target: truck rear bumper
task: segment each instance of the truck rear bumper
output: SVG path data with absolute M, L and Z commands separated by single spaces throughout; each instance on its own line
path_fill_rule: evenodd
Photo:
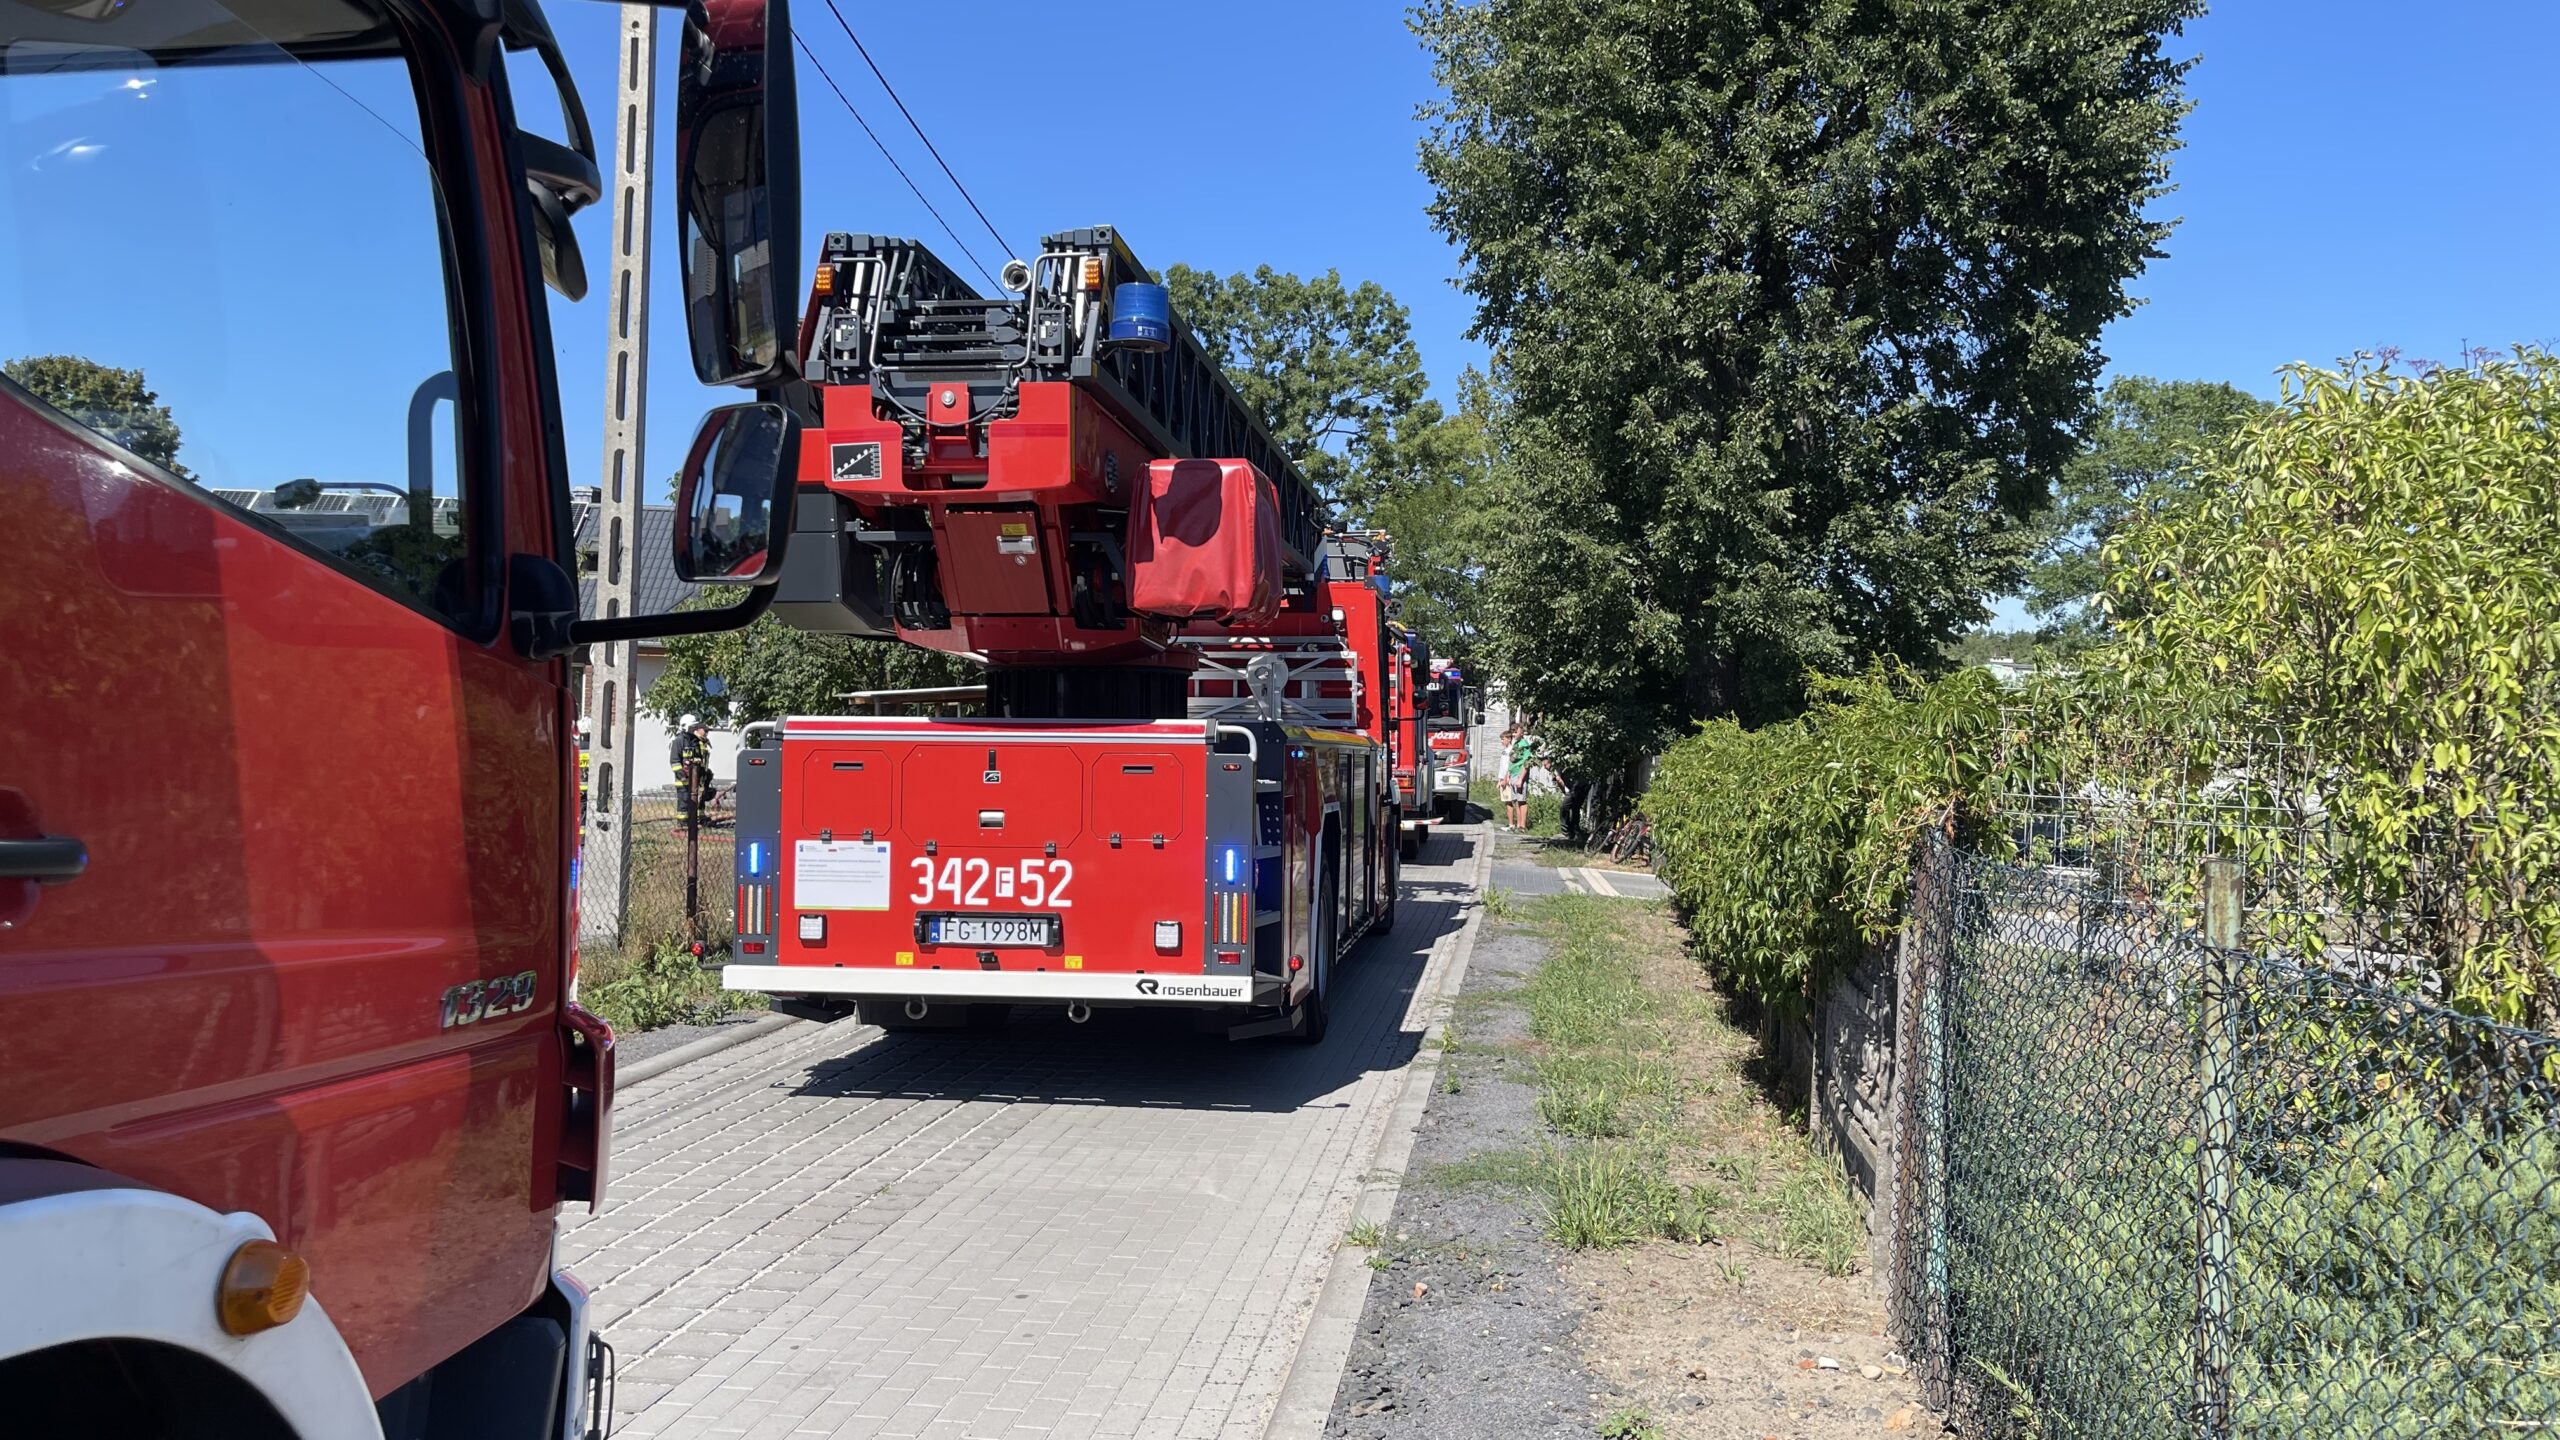
M 784 995 L 813 995 L 860 999 L 946 999 L 972 1002 L 1037 1004 L 1081 1001 L 1093 1005 L 1253 1006 L 1284 1003 L 1283 981 L 1264 975 L 1134 974 L 1123 972 L 1018 972 L 945 969 L 730 964 L 722 968 L 723 989 Z

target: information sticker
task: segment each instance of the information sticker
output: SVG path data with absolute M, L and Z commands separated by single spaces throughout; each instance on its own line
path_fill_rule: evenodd
M 800 840 L 795 844 L 793 890 L 796 910 L 887 910 L 890 898 L 891 844 L 884 842 L 835 842 Z

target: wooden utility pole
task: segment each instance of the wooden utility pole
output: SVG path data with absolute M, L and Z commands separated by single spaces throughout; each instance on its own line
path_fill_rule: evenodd
M 611 228 L 613 248 L 607 288 L 608 328 L 603 484 L 596 560 L 598 616 L 611 619 L 633 613 L 636 593 L 636 544 L 641 533 L 646 395 L 653 118 L 657 47 L 656 8 L 643 3 L 621 6 Z M 629 887 L 630 816 L 637 757 L 632 744 L 636 669 L 632 642 L 599 645 L 592 659 L 597 701 L 591 749 L 592 786 L 579 882 L 581 942 L 601 946 L 620 946 Z

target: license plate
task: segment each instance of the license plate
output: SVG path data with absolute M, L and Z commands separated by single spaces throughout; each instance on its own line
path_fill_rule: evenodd
M 927 942 L 936 945 L 1049 947 L 1057 943 L 1058 920 L 1051 916 L 945 915 L 928 917 Z

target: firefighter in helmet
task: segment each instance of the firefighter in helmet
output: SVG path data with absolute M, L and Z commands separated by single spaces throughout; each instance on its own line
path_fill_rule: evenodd
M 575 736 L 577 767 L 577 795 L 579 824 L 583 828 L 587 811 L 591 774 L 591 746 L 593 723 L 591 718 L 582 716 L 576 721 Z
M 679 731 L 670 743 L 670 765 L 677 789 L 679 815 L 694 815 L 712 789 L 711 754 L 706 722 L 689 712 L 681 717 Z

